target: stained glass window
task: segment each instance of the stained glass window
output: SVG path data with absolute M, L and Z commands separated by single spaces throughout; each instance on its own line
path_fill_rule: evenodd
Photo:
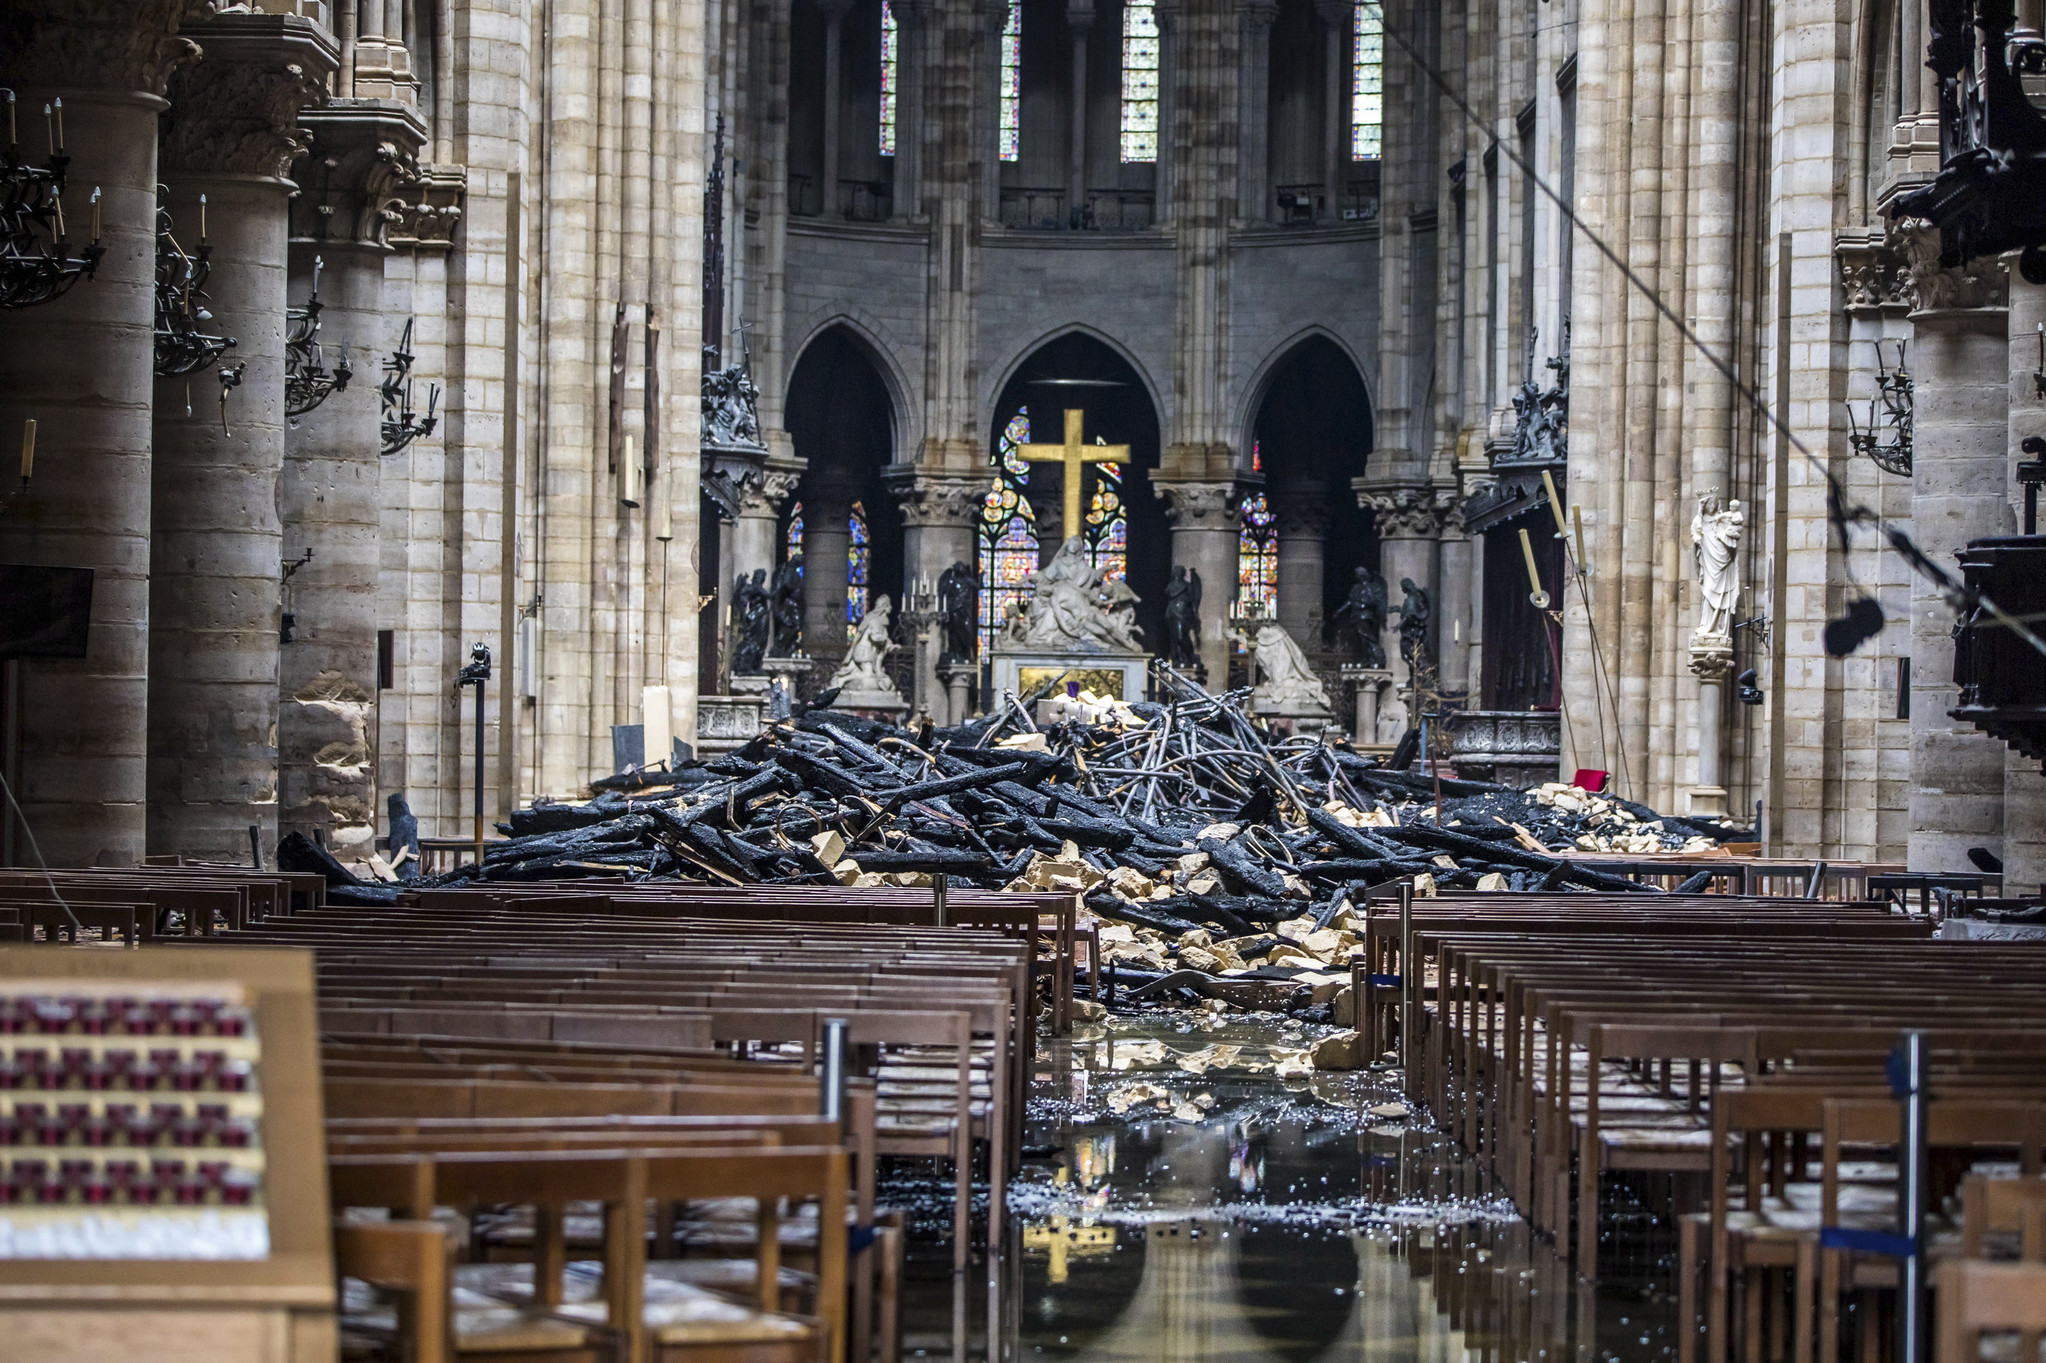
M 1376 159 L 1381 154 L 1383 36 L 1381 7 L 1372 0 L 1356 5 L 1354 23 L 1351 122 L 1352 144 L 1352 159 Z
M 895 155 L 898 69 L 898 28 L 891 6 L 884 1 L 882 8 L 880 89 L 879 132 L 879 148 L 881 156 Z
M 803 548 L 803 511 L 801 502 L 797 501 L 791 506 L 789 523 L 785 541 L 785 557 L 793 558 L 801 555 Z
M 1109 578 L 1126 579 L 1127 561 L 1127 513 L 1122 497 L 1122 476 L 1119 464 L 1105 463 L 1096 465 L 1096 483 L 1085 516 L 1090 561 Z M 1097 444 L 1107 443 L 1104 437 L 1097 437 Z
M 979 642 L 984 657 L 992 647 L 995 636 L 1005 624 L 1010 609 L 1028 597 L 1022 581 L 1037 570 L 1039 553 L 1032 509 L 1024 494 L 1030 467 L 1016 451 L 1031 439 L 1027 408 L 1019 411 L 998 437 L 994 475 L 982 509 L 980 524 L 981 590 L 979 594 Z
M 1232 607 L 1232 614 L 1243 619 L 1272 618 L 1276 612 L 1277 564 L 1277 540 L 1273 517 L 1264 492 L 1257 492 L 1244 498 L 1241 507 L 1238 598 Z
M 847 574 L 847 619 L 849 625 L 856 625 L 863 617 L 867 608 L 870 547 L 868 528 L 862 502 L 855 501 L 850 509 Z
M 1020 0 L 1013 0 L 1008 9 L 1006 22 L 1001 35 L 999 105 L 999 157 L 1005 163 L 1019 160 L 1020 141 Z
M 1159 132 L 1160 40 L 1152 0 L 1126 0 L 1123 11 L 1122 54 L 1121 145 L 1120 160 L 1125 163 L 1156 162 Z

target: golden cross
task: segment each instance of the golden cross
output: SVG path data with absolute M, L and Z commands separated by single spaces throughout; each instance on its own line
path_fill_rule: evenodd
M 1084 415 L 1083 410 L 1067 409 L 1064 413 L 1064 444 L 1025 444 L 1017 448 L 1018 455 L 1027 462 L 1063 465 L 1065 472 L 1061 534 L 1068 538 L 1083 533 L 1081 514 L 1082 473 L 1085 463 L 1126 463 L 1131 453 L 1128 445 L 1086 445 L 1082 443 Z

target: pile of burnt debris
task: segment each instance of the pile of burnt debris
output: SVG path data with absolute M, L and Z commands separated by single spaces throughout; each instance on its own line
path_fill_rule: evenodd
M 589 878 L 741 884 L 927 885 L 941 873 L 957 886 L 1073 890 L 1101 918 L 1173 936 L 1204 929 L 1225 941 L 1308 916 L 1326 920 L 1355 889 L 1413 875 L 1420 885 L 1479 889 L 1643 891 L 1642 885 L 1557 852 L 1699 850 L 1746 833 L 1710 820 L 1662 816 L 1645 806 L 1552 784 L 1529 792 L 1415 770 L 1410 750 L 1386 762 L 1316 738 L 1277 735 L 1249 717 L 1240 691 L 1213 696 L 1187 685 L 1168 703 L 1060 702 L 1055 722 L 1040 725 L 1019 705 L 958 727 L 914 730 L 813 706 L 719 759 L 601 779 L 584 802 L 540 800 L 501 823 L 481 862 L 412 882 L 415 886 Z

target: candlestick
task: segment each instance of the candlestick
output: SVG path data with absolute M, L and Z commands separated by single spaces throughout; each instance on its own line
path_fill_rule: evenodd
M 62 101 L 60 97 L 54 100 L 56 151 L 61 154 L 64 150 L 66 142 L 63 124 Z
M 56 238 L 61 242 L 67 236 L 60 193 L 52 196 L 53 197 L 55 212 Z
M 8 123 L 8 140 L 11 151 L 18 143 L 16 120 L 16 99 L 15 92 L 11 89 L 6 91 L 6 100 Z
M 319 285 L 319 278 L 323 265 L 323 257 L 316 255 L 312 276 L 311 295 L 316 299 Z
M 29 483 L 32 475 L 37 424 L 36 418 L 25 419 L 20 464 L 20 481 L 25 485 Z
M 56 137 L 54 129 L 53 112 L 51 104 L 45 103 L 46 134 L 51 154 L 54 155 L 56 150 Z
M 95 186 L 91 196 L 92 220 L 92 242 L 97 243 L 101 237 L 101 212 L 100 208 L 102 193 L 100 186 Z
M 200 220 L 199 225 L 199 239 L 202 246 L 207 241 L 207 196 L 203 192 L 199 197 Z

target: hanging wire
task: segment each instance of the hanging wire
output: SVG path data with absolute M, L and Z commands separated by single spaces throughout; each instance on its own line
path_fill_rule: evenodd
M 1564 220 L 1602 255 L 1631 287 L 1638 291 L 1696 352 L 1724 377 L 1733 391 L 1813 467 L 1827 485 L 1828 517 L 1845 545 L 1850 525 L 1871 525 L 1912 568 L 1934 584 L 1951 609 L 1961 614 L 1983 611 L 2046 657 L 2046 640 L 1986 596 L 1931 560 L 1905 532 L 1885 522 L 1876 511 L 1850 500 L 1838 478 L 1739 374 L 1727 358 L 1717 355 L 1647 282 L 1634 272 L 1607 242 L 1580 219 L 1568 202 L 1509 142 L 1497 138 L 1477 111 L 1454 89 L 1442 72 L 1420 54 L 1401 29 L 1386 19 L 1380 0 L 1364 0 L 1365 8 L 1379 11 L 1384 38 L 1393 43 L 1470 125 L 1490 139 L 1491 149 L 1507 158 L 1557 208 Z M 1842 565 L 1851 586 L 1860 588 L 1849 563 Z

